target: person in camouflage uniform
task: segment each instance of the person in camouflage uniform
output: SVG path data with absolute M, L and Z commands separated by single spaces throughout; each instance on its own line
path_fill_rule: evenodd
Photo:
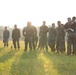
M 48 49 L 47 42 L 47 38 L 48 26 L 47 28 L 46 23 L 47 22 L 43 21 L 43 24 L 40 28 L 39 34 L 40 38 L 40 42 L 41 40 L 40 45 L 41 49 L 43 49 L 44 51 L 45 46 L 47 51 Z
M 71 55 L 72 53 L 72 38 L 70 37 L 71 33 L 71 31 L 69 29 L 71 25 L 72 22 L 70 17 L 67 18 L 68 22 L 64 25 L 64 28 L 67 33 L 67 55 Z
M 23 29 L 23 35 L 25 38 L 25 50 L 23 51 L 27 51 L 28 43 L 29 45 L 30 50 L 32 50 L 32 37 L 33 33 L 32 35 L 33 29 L 30 23 L 31 22 L 27 22 L 27 26 Z
M 15 23 L 14 28 L 12 32 L 12 35 L 13 43 L 15 50 L 16 50 L 18 46 L 18 51 L 20 49 L 20 45 L 19 40 L 21 36 L 20 29 L 16 27 L 18 26 L 16 25 Z
M 66 50 L 65 44 L 66 32 L 64 28 L 64 24 L 61 24 L 62 27 L 65 33 L 65 36 L 63 38 L 63 52 L 67 51 Z
M 67 43 L 67 55 L 75 54 L 76 56 L 76 20 L 75 22 L 76 18 L 76 17 L 73 17 L 71 21 L 71 18 L 68 18 L 68 22 L 65 24 L 64 28 L 66 29 L 67 33 L 67 38 L 68 36 Z
M 49 38 L 48 43 L 49 47 L 50 47 L 52 52 L 55 52 L 55 48 L 56 36 L 56 31 L 55 24 L 53 22 L 52 27 L 49 28 L 49 35 L 48 40 Z
M 72 28 L 74 32 L 73 33 L 73 42 L 72 40 L 73 44 L 73 55 L 76 55 L 76 17 L 73 17 L 72 19 L 72 23 L 71 28 Z
M 59 21 L 57 22 L 58 26 L 56 29 L 56 36 L 57 34 L 56 41 L 56 47 L 58 54 L 59 52 L 63 53 L 64 51 L 64 42 L 65 32 L 61 24 L 61 21 Z
M 8 41 L 10 33 L 9 30 L 8 31 L 6 26 L 5 29 L 3 32 L 3 39 L 4 47 L 7 46 L 8 48 Z
M 31 33 L 32 37 L 32 47 L 35 51 L 36 47 L 36 43 L 37 39 L 36 41 L 37 34 L 37 30 L 35 26 L 34 27 L 30 21 L 30 24 L 32 29 Z

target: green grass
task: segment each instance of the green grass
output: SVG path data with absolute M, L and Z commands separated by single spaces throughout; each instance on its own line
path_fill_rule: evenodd
M 66 53 L 64 54 L 51 53 L 49 49 L 49 52 L 45 51 L 35 50 L 37 51 L 25 51 L 24 53 L 23 49 L 24 51 L 24 42 L 21 41 L 20 43 L 21 45 L 21 49 L 19 50 L 11 49 L 11 43 L 12 45 L 11 41 L 10 44 L 8 48 L 4 48 L 3 45 L 2 41 L 0 41 L 0 75 L 76 75 L 76 56 L 67 56 Z

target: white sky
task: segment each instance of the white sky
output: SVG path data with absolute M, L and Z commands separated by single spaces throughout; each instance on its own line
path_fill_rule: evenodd
M 76 1 L 74 0 L 0 0 L 0 25 L 13 27 L 14 23 L 15 24 L 19 25 L 17 26 L 23 28 L 25 25 L 26 27 L 26 22 L 29 21 L 31 21 L 33 25 L 37 26 L 41 26 L 42 25 L 42 21 L 45 20 L 47 25 L 48 25 L 54 22 L 55 23 L 59 20 L 61 20 L 62 23 L 65 23 L 67 21 L 67 17 L 69 17 L 76 16 Z

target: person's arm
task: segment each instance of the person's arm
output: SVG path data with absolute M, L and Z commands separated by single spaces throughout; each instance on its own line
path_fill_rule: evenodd
M 63 27 L 66 31 L 68 29 L 68 25 L 71 23 L 68 24 L 67 22 Z
M 55 37 L 57 37 L 56 28 L 55 30 Z
M 46 30 L 45 28 L 44 33 L 46 33 L 50 30 L 49 29 L 46 25 Z

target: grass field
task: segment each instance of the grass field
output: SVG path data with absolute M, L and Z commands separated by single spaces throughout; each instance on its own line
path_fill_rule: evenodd
M 50 49 L 47 53 L 47 51 L 38 50 L 34 51 L 25 51 L 24 53 L 24 42 L 21 41 L 20 43 L 21 45 L 21 49 L 19 50 L 15 50 L 13 47 L 11 50 L 11 43 L 12 45 L 11 41 L 10 44 L 8 48 L 4 48 L 3 45 L 2 41 L 0 41 L 0 75 L 76 75 L 76 56 L 67 56 L 65 52 L 65 54 L 59 54 L 50 52 Z

